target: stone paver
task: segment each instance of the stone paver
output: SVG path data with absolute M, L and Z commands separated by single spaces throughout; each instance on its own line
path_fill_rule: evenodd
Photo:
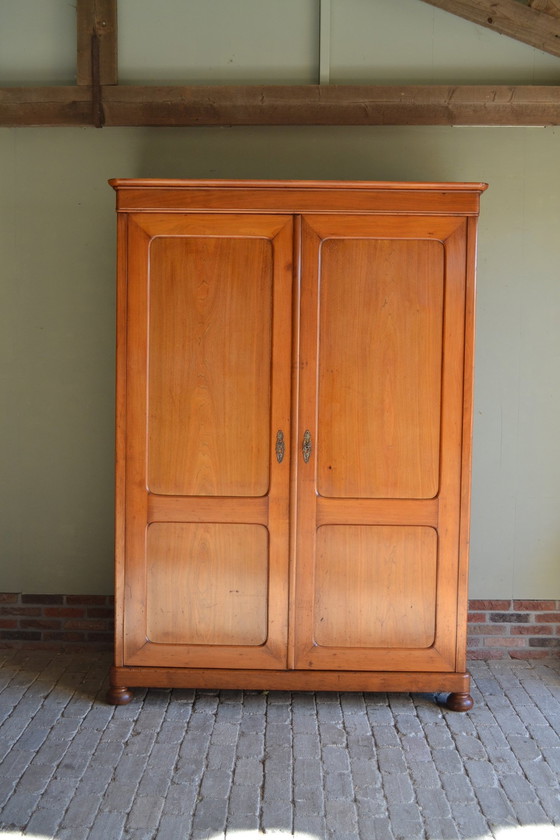
M 467 714 L 448 713 L 431 695 L 193 690 L 138 690 L 132 703 L 118 709 L 104 704 L 109 654 L 7 649 L 0 651 L 0 832 L 12 838 L 39 836 L 45 840 L 244 840 L 269 835 L 313 840 L 497 840 L 521 826 L 520 839 L 530 838 L 531 826 L 540 826 L 539 837 L 560 838 L 560 662 L 476 661 L 471 666 L 475 707 Z

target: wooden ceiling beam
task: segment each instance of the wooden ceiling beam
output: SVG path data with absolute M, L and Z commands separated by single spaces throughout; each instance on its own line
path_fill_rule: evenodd
M 93 124 L 92 107 L 92 87 L 83 85 L 81 86 L 19 87 L 0 88 L 0 127 L 39 126 L 84 126 Z
M 560 125 L 560 86 L 350 86 L 346 85 L 260 86 L 117 86 L 101 87 L 103 121 L 106 126 L 208 126 L 307 125 L 446 125 L 520 126 Z M 0 88 L 0 126 L 49 125 L 97 125 L 92 105 L 95 89 L 89 86 L 38 88 Z
M 522 42 L 548 53 L 560 57 L 560 20 L 545 12 L 513 0 L 422 0 L 424 2 L 465 19 Z

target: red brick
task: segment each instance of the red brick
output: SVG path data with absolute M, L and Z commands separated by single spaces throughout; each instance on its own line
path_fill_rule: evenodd
M 110 646 L 112 646 L 114 639 L 113 633 L 93 632 L 95 633 L 87 633 L 87 640 L 91 642 L 101 643 Z
M 19 629 L 15 630 L 0 630 L 0 638 L 4 640 L 21 641 L 40 641 L 41 637 L 41 633 L 37 631 L 22 630 Z
M 19 593 L 0 593 L 0 603 L 18 603 Z
M 56 631 L 48 631 L 43 634 L 44 640 L 68 642 L 83 642 L 86 634 L 78 632 Z
M 467 640 L 467 649 L 476 648 L 480 647 L 482 643 L 482 639 L 479 637 L 469 637 Z
M 550 625 L 535 625 L 531 624 L 529 625 L 516 625 L 510 628 L 513 635 L 546 635 L 544 636 L 552 635 Z
M 82 607 L 70 607 L 58 606 L 56 607 L 44 607 L 44 615 L 49 617 L 70 618 L 85 618 L 85 609 Z
M 546 612 L 541 614 L 537 614 L 535 617 L 535 621 L 538 623 L 555 623 L 560 622 L 560 612 Z
M 504 626 L 496 624 L 475 624 L 469 625 L 468 630 L 469 634 L 474 635 L 502 635 L 509 630 L 509 625 Z
M 548 637 L 544 638 L 540 637 L 538 638 L 529 638 L 529 646 L 539 648 L 556 648 L 560 647 L 560 639 L 553 637 Z
M 36 594 L 32 595 L 25 594 L 21 596 L 22 603 L 33 604 L 37 605 L 40 604 L 63 604 L 63 595 L 56 595 L 46 594 L 48 595 Z
M 87 607 L 87 616 L 93 618 L 99 618 L 114 619 L 114 609 L 107 607 Z
M 5 619 L 0 619 L 0 629 L 13 629 L 17 628 L 17 619 L 11 619 L 7 618 Z
M 23 629 L 47 629 L 51 630 L 60 628 L 60 621 L 56 619 L 36 618 L 22 618 L 20 621 L 20 627 Z
M 480 649 L 468 653 L 468 658 L 475 660 L 489 660 L 504 659 L 509 655 L 505 649 L 495 649 L 491 650 L 485 649 Z
M 14 615 L 37 616 L 41 615 L 41 607 L 23 606 L 6 606 L 4 607 L 0 607 L 0 615 Z
M 493 637 L 491 636 L 486 639 L 486 647 L 502 647 L 507 650 L 507 649 L 519 647 L 526 647 L 527 643 L 527 639 L 523 637 Z
M 106 603 L 106 596 L 102 595 L 66 595 L 66 603 L 74 605 L 91 605 L 104 606 Z
M 469 600 L 469 609 L 474 611 L 481 610 L 509 610 L 511 607 L 511 600 L 475 600 Z
M 514 612 L 492 612 L 489 617 L 491 622 L 506 624 L 528 623 L 530 617 L 528 613 Z
M 106 631 L 107 627 L 106 622 L 102 620 L 88 619 L 71 619 L 64 622 L 64 629 L 70 630 L 89 631 Z
M 546 650 L 541 650 L 533 648 L 529 648 L 522 650 L 512 650 L 510 653 L 510 657 L 513 659 L 541 659 L 548 658 L 551 654 Z
M 514 610 L 532 611 L 551 610 L 557 610 L 557 602 L 554 600 L 514 600 L 513 605 Z
M 468 622 L 471 623 L 486 622 L 486 614 L 482 612 L 473 612 L 468 614 Z

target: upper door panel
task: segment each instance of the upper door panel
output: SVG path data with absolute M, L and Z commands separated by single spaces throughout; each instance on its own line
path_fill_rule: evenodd
M 442 242 L 416 239 L 333 238 L 322 241 L 319 304 L 318 450 L 317 489 L 321 496 L 345 498 L 432 498 L 438 493 L 443 319 L 444 260 Z
M 155 494 L 209 496 L 263 496 L 269 488 L 269 434 L 271 401 L 272 241 L 268 238 L 195 236 L 159 237 L 150 244 L 150 263 L 148 427 L 148 489 Z

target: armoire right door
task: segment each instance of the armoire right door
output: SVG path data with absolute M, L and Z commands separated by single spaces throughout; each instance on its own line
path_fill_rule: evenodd
M 302 216 L 300 330 L 298 377 L 298 463 L 293 665 L 296 669 L 398 671 L 452 671 L 456 670 L 458 568 L 460 529 L 466 286 L 466 219 L 452 216 L 313 214 Z

